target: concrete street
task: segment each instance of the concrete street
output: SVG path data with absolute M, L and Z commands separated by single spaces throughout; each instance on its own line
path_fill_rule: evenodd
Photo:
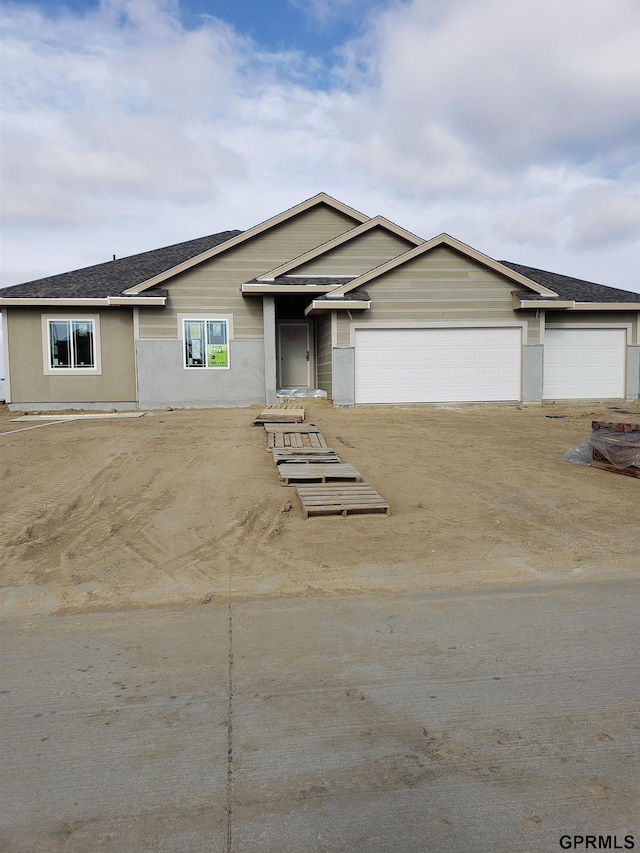
M 6 620 L 2 628 L 2 850 L 20 853 L 138 853 L 142 851 L 262 853 L 321 851 L 464 853 L 557 852 L 562 835 L 629 835 L 640 848 L 639 736 L 638 582 L 629 578 L 534 587 L 262 601 L 184 609 Z

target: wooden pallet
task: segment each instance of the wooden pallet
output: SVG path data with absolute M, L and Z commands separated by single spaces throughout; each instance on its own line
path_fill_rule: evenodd
M 626 468 L 618 468 L 609 462 L 598 459 L 592 459 L 590 463 L 591 467 L 600 469 L 637 478 L 640 478 L 640 468 L 633 466 Z
M 264 427 L 266 432 L 312 433 L 318 433 L 319 429 L 316 425 L 312 424 L 298 423 L 292 424 L 265 422 Z
M 295 489 L 303 512 L 304 518 L 308 519 L 310 515 L 339 515 L 346 516 L 352 513 L 383 513 L 390 516 L 390 506 L 369 484 L 361 483 L 333 483 L 335 484 L 295 485 Z
M 268 446 L 270 450 L 274 449 L 293 448 L 327 448 L 326 441 L 320 433 L 302 433 L 280 432 L 268 432 Z
M 329 448 L 305 447 L 300 448 L 296 447 L 290 447 L 288 448 L 273 448 L 272 453 L 274 462 L 277 466 L 283 463 L 336 463 L 341 461 L 337 453 Z
M 283 463 L 277 467 L 282 485 L 289 485 L 290 481 L 295 480 L 313 481 L 325 483 L 329 480 L 349 480 L 358 481 L 362 479 L 361 474 L 351 465 L 347 463 L 316 464 L 310 463 L 303 465 L 295 463 Z
M 305 412 L 304 409 L 289 404 L 285 404 L 281 406 L 271 406 L 261 412 L 253 421 L 253 425 L 261 425 L 265 423 L 300 423 L 304 421 Z
M 592 421 L 592 429 L 595 430 L 605 428 L 611 431 L 623 433 L 640 432 L 640 423 L 624 422 L 610 422 L 595 420 L 597 421 Z

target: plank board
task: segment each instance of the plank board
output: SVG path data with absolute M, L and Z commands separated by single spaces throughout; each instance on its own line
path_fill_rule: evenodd
M 274 406 L 264 409 L 253 421 L 253 425 L 260 425 L 268 422 L 277 423 L 300 423 L 304 421 L 305 412 L 304 409 L 288 404 L 281 406 Z
M 591 467 L 600 469 L 637 478 L 640 478 L 640 468 L 633 466 L 626 468 L 618 468 L 606 461 L 596 459 L 592 459 L 590 463 Z
M 30 415 L 25 415 L 11 419 L 12 422 L 49 421 L 54 421 L 58 420 L 62 421 L 81 420 L 104 419 L 124 419 L 139 418 L 145 415 L 145 411 L 137 412 L 92 413 L 66 414 Z
M 271 451 L 273 449 L 296 448 L 328 448 L 325 439 L 318 433 L 297 433 L 270 431 L 268 434 L 268 447 Z
M 369 484 L 361 483 L 335 483 L 331 484 L 294 485 L 305 519 L 312 515 L 339 515 L 346 516 L 352 513 L 383 513 L 390 516 L 390 506 Z
M 626 433 L 640 431 L 640 423 L 624 422 L 609 422 L 596 420 L 598 421 L 592 421 L 592 429 L 595 430 L 605 428 L 615 432 Z
M 284 463 L 301 464 L 317 463 L 328 464 L 339 463 L 341 460 L 337 453 L 329 449 L 317 448 L 288 448 L 278 449 L 274 448 L 272 452 L 274 463 L 279 466 Z
M 315 433 L 319 432 L 318 427 L 312 424 L 297 423 L 293 424 L 277 423 L 265 422 L 264 427 L 266 432 L 288 432 L 292 433 L 296 432 L 301 433 Z
M 347 463 L 333 463 L 329 464 L 313 463 L 302 465 L 295 463 L 283 463 L 277 467 L 282 485 L 289 485 L 290 480 L 318 481 L 325 484 L 329 480 L 354 480 L 358 481 L 362 479 L 360 473 L 351 465 Z

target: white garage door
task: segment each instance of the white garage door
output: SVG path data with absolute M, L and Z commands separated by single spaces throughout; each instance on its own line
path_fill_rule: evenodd
M 521 328 L 444 328 L 440 329 L 357 329 L 355 333 L 355 395 L 357 403 L 465 402 L 519 400 L 521 395 Z
M 544 350 L 543 399 L 578 399 L 621 398 L 625 396 L 626 331 L 622 329 L 547 329 L 545 333 Z

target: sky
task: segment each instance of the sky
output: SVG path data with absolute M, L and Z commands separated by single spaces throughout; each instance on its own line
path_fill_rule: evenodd
M 323 190 L 369 216 L 381 214 L 427 239 L 444 231 L 490 256 L 640 292 L 640 4 L 633 0 L 179 0 L 57 0 L 1 2 L 2 28 L 2 243 L 1 286 L 6 286 L 229 229 L 246 229 Z

